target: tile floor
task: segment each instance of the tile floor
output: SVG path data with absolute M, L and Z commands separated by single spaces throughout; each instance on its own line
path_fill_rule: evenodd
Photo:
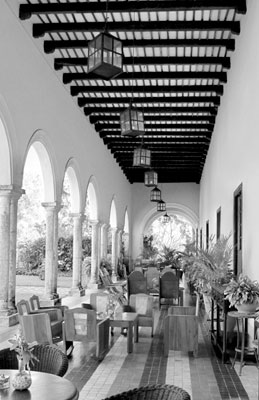
M 193 400 L 248 399 L 253 400 L 258 399 L 258 369 L 253 361 L 243 367 L 242 376 L 238 376 L 239 368 L 239 361 L 233 369 L 231 363 L 222 364 L 221 359 L 217 357 L 211 343 L 207 328 L 202 317 L 200 317 L 199 332 L 199 355 L 195 359 L 191 353 L 185 353 L 178 351 L 170 351 L 168 358 L 163 356 L 163 319 L 166 314 L 166 310 L 158 311 L 158 307 L 156 307 L 155 331 L 153 339 L 150 335 L 150 328 L 140 328 L 139 337 L 139 342 L 135 344 L 133 353 L 127 355 L 126 346 L 127 338 L 121 333 L 119 328 L 115 328 L 115 334 L 111 339 L 110 350 L 101 363 L 94 356 L 95 349 L 94 344 L 75 343 L 73 355 L 69 362 L 69 368 L 65 377 L 74 382 L 80 392 L 79 400 L 100 400 L 117 393 L 141 386 L 157 384 L 172 384 L 186 389 Z M 17 326 L 6 329 L 0 327 L 0 348 L 8 346 L 8 338 L 16 332 Z M 62 302 L 72 307 L 80 305 L 82 301 L 88 301 L 89 293 L 83 298 L 75 298 L 65 297 Z

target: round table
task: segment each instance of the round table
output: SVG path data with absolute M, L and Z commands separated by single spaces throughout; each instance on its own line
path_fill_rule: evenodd
M 239 374 L 240 376 L 242 372 L 242 368 L 244 364 L 244 357 L 245 353 L 252 353 L 256 356 L 255 357 L 257 361 L 257 356 L 256 349 L 254 348 L 250 349 L 245 347 L 245 321 L 250 318 L 255 319 L 258 317 L 258 314 L 254 312 L 246 312 L 232 311 L 228 313 L 228 316 L 235 318 L 236 318 L 237 322 L 237 344 L 235 350 L 235 354 L 233 363 L 233 367 L 234 367 L 236 359 L 237 353 L 240 353 L 240 367 Z M 238 320 L 239 321 L 241 322 L 241 332 L 240 332 Z M 241 340 L 241 345 L 240 342 L 240 338 Z
M 66 379 L 55 375 L 41 372 L 31 371 L 32 383 L 29 389 L 22 391 L 14 390 L 11 382 L 13 376 L 19 371 L 15 370 L 0 370 L 0 375 L 4 374 L 10 376 L 10 385 L 9 389 L 0 389 L 0 399 L 21 400 L 77 400 L 79 396 L 79 392 L 73 383 Z

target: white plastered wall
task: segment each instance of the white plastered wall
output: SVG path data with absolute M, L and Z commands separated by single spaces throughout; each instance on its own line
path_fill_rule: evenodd
M 222 234 L 233 232 L 233 193 L 239 185 L 243 183 L 243 272 L 247 274 L 254 279 L 259 279 L 258 254 L 259 232 L 258 204 L 259 194 L 259 158 L 258 154 L 259 144 L 259 25 L 259 0 L 248 0 L 247 5 L 247 14 L 241 19 L 241 35 L 236 37 L 236 49 L 231 58 L 231 69 L 228 73 L 228 82 L 224 89 L 224 94 L 217 118 L 210 149 L 205 166 L 201 182 L 200 203 L 200 222 L 204 233 L 206 220 L 209 220 L 211 235 L 216 233 L 216 210 L 221 206 Z
M 63 179 L 67 164 L 71 157 L 75 160 L 82 185 L 82 198 L 81 203 L 83 206 L 90 177 L 94 176 L 99 188 L 98 208 L 99 212 L 98 218 L 105 222 L 109 222 L 110 205 L 112 199 L 115 194 L 118 219 L 118 223 L 123 226 L 125 207 L 131 215 L 131 187 L 117 164 L 88 120 L 69 93 L 69 87 L 65 87 L 62 83 L 62 72 L 55 72 L 53 66 L 53 55 L 44 55 L 42 47 L 43 40 L 32 39 L 30 22 L 18 20 L 18 1 L 0 2 L 0 55 L 1 59 L 0 68 L 0 108 L 3 103 L 5 107 L 4 113 L 0 112 L 1 116 L 9 115 L 4 120 L 7 129 L 12 161 L 12 182 L 21 186 L 23 168 L 29 144 L 35 132 L 40 131 L 46 135 L 46 141 L 50 143 L 54 160 L 52 160 L 55 170 L 55 195 L 60 197 Z

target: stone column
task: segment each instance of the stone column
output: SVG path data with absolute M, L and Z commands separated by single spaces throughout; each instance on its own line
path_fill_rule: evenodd
M 100 246 L 101 254 L 100 252 L 101 259 L 106 259 L 107 257 L 107 253 L 108 235 L 108 225 L 105 223 L 103 223 L 101 227 L 101 231 Z
M 112 242 L 112 255 L 111 259 L 112 267 L 112 279 L 114 282 L 117 281 L 117 276 L 118 278 L 117 271 L 117 229 L 115 228 L 111 228 Z
M 7 186 L 1 185 L 0 188 L 0 274 L 1 278 L 0 291 L 0 317 L 7 317 L 8 313 L 8 306 L 9 284 L 9 268 L 10 246 L 10 214 L 11 194 L 12 186 Z
M 71 294 L 78 294 L 79 288 L 81 285 L 81 280 L 82 258 L 82 214 L 80 213 L 74 213 L 69 215 L 74 218 L 73 219 L 73 270 L 72 283 Z
M 93 288 L 98 288 L 98 244 L 99 246 L 98 239 L 98 226 L 99 224 L 97 220 L 93 221 L 90 221 L 92 227 L 91 248 L 91 270 L 90 287 Z
M 57 259 L 58 225 L 58 214 L 60 207 L 56 202 L 51 202 L 49 203 L 42 203 L 42 205 L 45 209 L 46 213 L 46 239 L 45 262 L 45 294 L 46 298 L 51 299 L 53 295 L 57 294 Z
M 25 191 L 19 188 L 15 188 L 12 193 L 11 197 L 10 210 L 10 242 L 9 265 L 9 284 L 8 305 L 9 309 L 16 311 L 16 302 L 15 298 L 16 288 L 16 271 L 17 249 L 17 219 L 18 205 L 18 201 L 21 196 Z

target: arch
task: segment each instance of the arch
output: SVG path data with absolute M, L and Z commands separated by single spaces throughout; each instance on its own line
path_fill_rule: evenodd
M 177 203 L 167 203 L 166 207 L 168 215 L 172 214 L 176 214 L 185 217 L 190 223 L 193 227 L 195 229 L 197 228 L 198 224 L 198 216 L 189 208 L 181 204 Z M 141 228 L 142 235 L 150 226 L 158 217 L 158 215 L 156 207 L 154 207 L 145 215 L 142 221 L 141 225 L 142 229 Z
M 127 208 L 126 208 L 125 212 L 124 221 L 124 229 L 123 227 L 124 233 L 130 234 L 129 233 L 129 220 Z
M 42 131 L 38 129 L 33 135 L 31 139 L 27 148 L 23 165 L 23 170 L 25 164 L 28 153 L 32 147 L 33 147 L 37 154 L 39 158 L 43 181 L 44 195 L 43 202 L 52 202 L 56 201 L 56 192 L 57 194 L 56 182 L 53 165 L 55 163 L 55 159 L 53 155 L 53 151 L 51 151 L 51 147 L 49 142 L 48 142 L 46 134 Z
M 9 146 L 8 138 L 6 130 L 4 124 L 0 117 L 0 158 L 1 162 L 0 175 L 0 185 L 11 185 L 12 183 L 11 159 L 11 154 Z
M 75 159 L 71 158 L 68 162 L 65 169 L 65 174 L 67 174 L 71 190 L 71 212 L 74 213 L 80 213 L 82 209 L 82 201 L 81 196 L 82 192 L 80 183 L 79 178 L 79 169 Z
M 98 208 L 97 189 L 97 185 L 96 180 L 93 175 L 91 177 L 88 184 L 87 191 L 87 197 L 89 201 L 89 214 L 90 220 L 98 220 Z
M 115 200 L 114 196 L 111 203 L 110 212 L 110 216 L 109 221 L 111 228 L 117 228 L 117 212 Z

